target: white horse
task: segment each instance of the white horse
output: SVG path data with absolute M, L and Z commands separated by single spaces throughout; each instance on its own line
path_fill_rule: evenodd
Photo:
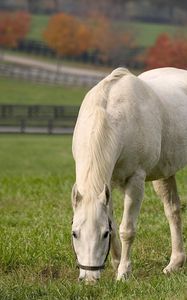
M 172 247 L 171 258 L 168 266 L 164 269 L 164 273 L 169 273 L 178 269 L 185 264 L 185 255 L 182 238 L 180 212 L 180 205 L 175 178 L 175 173 L 187 164 L 187 71 L 173 68 L 163 68 L 146 72 L 137 77 L 124 68 L 118 68 L 89 91 L 81 106 L 73 137 L 73 154 L 76 165 L 76 182 L 72 191 L 72 202 L 74 213 L 72 228 L 73 244 L 80 269 L 79 278 L 88 281 L 96 281 L 99 277 L 109 250 L 111 236 L 111 249 L 112 263 L 117 272 L 117 280 L 125 279 L 131 272 L 130 249 L 135 236 L 137 219 L 143 198 L 145 181 L 153 181 L 153 185 L 156 192 L 162 199 L 166 216 L 170 225 Z M 119 244 L 112 214 L 111 182 L 113 182 L 124 191 L 124 210 L 119 232 L 122 248 Z

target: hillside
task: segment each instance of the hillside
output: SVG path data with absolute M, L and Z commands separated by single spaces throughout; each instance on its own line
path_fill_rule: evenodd
M 155 41 L 159 34 L 160 34 L 164 32 L 172 35 L 181 34 L 186 34 L 186 27 L 177 25 L 163 24 L 152 23 L 132 21 L 126 22 L 128 21 L 116 21 L 112 23 L 114 24 L 113 25 L 118 31 L 118 29 L 133 32 L 135 37 L 135 43 L 136 43 L 138 47 L 148 47 L 154 44 Z M 48 21 L 50 17 L 47 15 L 32 15 L 32 18 L 31 29 L 28 35 L 29 40 L 30 39 L 37 40 L 41 40 L 43 39 L 42 34 L 43 36 L 43 32 L 47 25 Z

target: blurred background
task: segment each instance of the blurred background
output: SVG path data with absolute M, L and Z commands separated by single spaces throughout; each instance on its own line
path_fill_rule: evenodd
M 1 131 L 63 133 L 72 133 L 79 106 L 86 91 L 100 80 L 114 68 L 120 66 L 126 67 L 136 74 L 148 69 L 167 66 L 172 66 L 187 69 L 187 1 L 151 0 L 128 1 L 122 0 L 102 0 L 98 1 L 84 0 L 0 0 L 0 82 L 2 86 L 0 101 Z M 42 105 L 49 105 L 43 108 Z

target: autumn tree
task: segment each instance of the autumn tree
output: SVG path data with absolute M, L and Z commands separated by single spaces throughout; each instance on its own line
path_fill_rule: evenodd
M 127 51 L 128 53 L 134 45 L 134 38 L 132 32 L 122 31 L 113 27 L 113 24 L 105 17 L 97 13 L 93 13 L 89 19 L 89 25 L 91 29 L 91 48 L 98 52 L 99 59 L 103 62 L 111 61 L 116 61 L 116 64 L 120 63 L 120 61 L 124 61 L 127 55 Z
M 132 33 L 116 29 L 110 21 L 105 17 L 97 13 L 93 13 L 84 22 L 71 15 L 60 13 L 51 18 L 44 33 L 44 39 L 48 46 L 54 50 L 59 56 L 71 56 L 80 55 L 84 53 L 94 55 L 97 60 L 103 63 L 113 62 L 117 65 L 121 62 L 123 63 L 134 45 L 134 38 Z
M 181 68 L 187 69 L 187 40 L 184 38 L 178 37 L 172 38 L 170 37 L 166 34 L 161 34 L 156 41 L 154 46 L 149 49 L 145 59 L 145 64 L 147 69 L 157 68 L 162 67 L 168 67 L 166 66 Z
M 174 10 L 176 7 L 181 9 L 183 10 L 187 10 L 187 4 L 186 0 L 157 0 L 158 1 L 153 0 L 149 0 L 150 4 L 151 2 L 153 6 L 157 6 L 159 8 L 163 7 L 164 8 L 168 9 L 170 12 L 170 16 L 173 17 L 173 14 Z
M 59 56 L 77 55 L 81 54 L 89 49 L 91 40 L 90 30 L 85 24 L 75 17 L 64 13 L 60 13 L 53 16 L 50 20 L 46 29 L 44 33 L 44 39 L 48 46 L 56 51 Z
M 6 12 L 2 11 L 4 12 L 0 12 L 0 46 L 3 48 L 13 48 L 17 46 L 19 42 L 20 41 L 25 38 L 25 37 L 28 32 L 30 25 L 30 16 L 28 13 L 24 12 L 14 12 L 16 13 L 10 12 Z
M 108 56 L 109 49 L 113 48 L 112 47 L 112 41 L 111 37 L 110 24 L 107 18 L 103 16 L 96 13 L 93 13 L 90 17 L 88 23 L 91 29 L 91 43 L 90 47 L 92 51 L 96 51 L 99 52 L 99 58 L 102 60 L 106 60 Z

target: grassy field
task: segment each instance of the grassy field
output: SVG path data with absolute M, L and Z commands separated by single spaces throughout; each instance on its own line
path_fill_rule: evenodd
M 186 27 L 173 25 L 149 23 L 139 22 L 129 22 L 123 23 L 125 22 L 120 22 L 115 25 L 119 28 L 122 28 L 128 31 L 132 31 L 133 34 L 134 32 L 135 38 L 135 43 L 140 47 L 149 47 L 154 44 L 158 36 L 162 33 L 167 33 L 172 36 L 179 34 L 186 35 Z
M 161 271 L 168 261 L 170 254 L 170 241 L 168 225 L 165 219 L 161 203 L 156 197 L 150 184 L 146 184 L 146 193 L 138 224 L 138 231 L 132 254 L 133 264 L 133 273 L 130 279 L 124 283 L 116 283 L 113 271 L 109 262 L 101 280 L 96 286 L 87 286 L 77 283 L 78 271 L 75 267 L 75 260 L 70 242 L 72 213 L 70 199 L 71 188 L 74 181 L 74 166 L 71 154 L 71 137 L 51 136 L 0 135 L 0 241 L 0 300 L 9 300 L 54 300 L 61 299 L 80 300 L 102 299 L 108 300 L 131 299 L 166 300 L 187 299 L 187 266 L 180 273 L 169 276 L 164 276 Z M 185 244 L 187 249 L 187 209 L 187 188 L 186 184 L 187 168 L 179 173 L 177 178 L 182 202 L 182 209 L 183 229 L 185 237 Z M 122 196 L 116 189 L 113 194 L 115 212 L 118 225 L 122 214 Z
M 43 32 L 47 26 L 49 20 L 49 16 L 45 15 L 32 15 L 31 24 L 31 29 L 28 35 L 29 40 L 30 39 L 37 40 L 42 40 L 43 38 Z
M 87 88 L 75 87 L 55 86 L 43 85 L 39 85 L 35 83 L 31 83 L 26 81 L 22 81 L 14 79 L 0 78 L 0 91 L 1 89 L 0 98 L 0 104 L 37 104 L 72 105 L 80 105 L 87 91 Z
M 186 27 L 173 25 L 161 24 L 150 23 L 138 22 L 132 22 L 134 21 L 129 22 L 123 21 L 125 22 L 119 21 L 121 22 L 117 22 L 113 25 L 118 29 L 122 29 L 129 32 L 130 31 L 134 32 L 136 45 L 140 47 L 147 47 L 153 45 L 158 35 L 164 32 L 170 34 L 170 35 L 174 35 L 178 33 L 186 34 Z M 43 15 L 33 15 L 32 18 L 31 29 L 28 35 L 28 38 L 35 40 L 42 40 L 43 38 L 43 32 L 45 29 L 47 25 L 49 18 L 49 16 Z

